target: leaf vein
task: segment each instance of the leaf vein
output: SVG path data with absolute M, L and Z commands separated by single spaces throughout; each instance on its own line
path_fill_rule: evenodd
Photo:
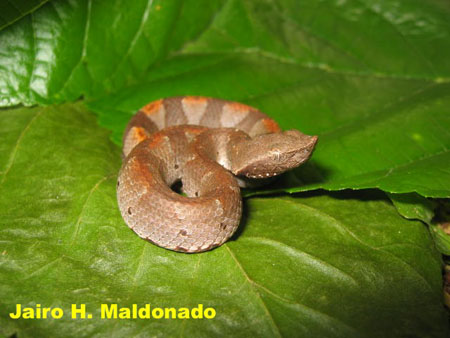
M 251 288 L 259 300 L 264 312 L 269 320 L 270 323 L 274 334 L 275 334 L 279 337 L 282 337 L 279 327 L 278 327 L 260 294 L 254 287 L 251 287 Z M 229 247 L 229 245 L 225 243 L 223 246 L 225 247 L 243 275 L 247 281 L 251 286 L 255 284 L 255 282 L 251 279 L 249 277 L 242 265 L 237 259 L 234 254 Z
M 74 74 L 77 68 L 82 64 L 83 60 L 85 60 L 86 56 L 87 43 L 88 35 L 90 27 L 90 21 L 92 4 L 92 0 L 87 0 L 87 7 L 86 20 L 84 30 L 84 34 L 82 48 L 80 55 L 80 57 L 78 61 L 72 69 L 70 73 L 62 85 L 59 91 L 60 93 L 66 88 Z M 89 71 L 87 67 L 86 67 L 87 70 L 89 74 Z
M 279 241 L 263 237 L 253 237 L 251 236 L 243 238 L 243 239 L 257 242 L 277 248 L 282 251 L 288 252 L 289 254 L 293 254 L 300 258 L 307 260 L 309 264 L 314 265 L 318 264 L 320 267 L 316 269 L 332 277 L 340 276 L 341 280 L 345 280 L 353 284 L 352 287 L 358 286 L 358 282 L 350 275 L 346 272 L 339 268 L 329 263 L 322 260 L 317 257 L 286 244 Z M 312 264 L 310 263 L 315 262 Z
M 128 47 L 122 58 L 116 67 L 114 72 L 113 72 L 103 81 L 105 82 L 109 79 L 111 79 L 118 73 L 121 66 L 125 61 L 130 54 L 132 49 L 133 49 L 139 37 L 142 33 L 144 28 L 144 26 L 148 18 L 151 7 L 153 3 L 153 0 L 148 0 L 147 3 L 141 18 L 141 20 L 137 30 L 132 38 Z
M 384 253 L 392 257 L 396 260 L 400 262 L 404 265 L 408 267 L 408 269 L 417 275 L 425 284 L 429 288 L 431 292 L 433 292 L 433 288 L 427 280 L 416 270 L 407 262 L 396 256 L 389 251 L 385 251 L 379 248 L 370 245 L 361 240 L 358 236 L 344 225 L 341 221 L 322 210 L 303 204 L 296 203 L 292 201 L 288 200 L 284 200 L 284 201 L 293 205 L 298 208 L 302 208 L 314 211 L 314 212 L 323 217 L 327 218 L 332 221 L 329 224 L 351 236 L 351 237 L 362 245 L 367 247 L 375 251 L 379 251 Z
M 35 120 L 41 115 L 44 110 L 45 109 L 40 109 L 35 115 L 28 123 L 22 131 L 17 140 L 9 158 L 8 163 L 5 170 L 2 172 L 3 176 L 1 181 L 0 184 L 3 184 L 5 180 L 7 175 L 14 163 L 19 146 L 22 141 L 24 136 L 28 131 Z
M 72 245 L 78 235 L 81 222 L 82 216 L 84 212 L 85 208 L 89 201 L 94 191 L 98 189 L 98 188 L 103 182 L 112 177 L 116 175 L 117 174 L 111 174 L 103 177 L 98 181 L 96 183 L 90 190 L 86 199 L 83 204 L 75 225 L 75 229 L 70 242 L 70 245 Z

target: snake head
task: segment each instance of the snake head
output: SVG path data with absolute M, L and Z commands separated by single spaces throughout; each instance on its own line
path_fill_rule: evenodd
M 306 135 L 296 130 L 289 130 L 284 132 L 260 135 L 240 143 L 233 148 L 232 155 L 232 174 L 245 176 L 251 178 L 265 178 L 272 177 L 299 166 L 308 160 L 311 155 L 317 141 L 318 137 Z

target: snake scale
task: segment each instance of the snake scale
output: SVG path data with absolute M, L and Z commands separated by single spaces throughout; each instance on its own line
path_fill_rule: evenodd
M 268 179 L 298 166 L 309 159 L 318 137 L 306 135 L 296 130 L 282 131 L 276 122 L 255 108 L 239 103 L 214 98 L 186 96 L 161 99 L 150 103 L 140 109 L 131 119 L 124 133 L 123 146 L 124 159 L 117 183 L 117 197 L 121 214 L 128 226 L 140 237 L 166 249 L 190 253 L 206 251 L 221 245 L 231 237 L 238 227 L 242 211 L 241 187 L 249 186 L 258 179 Z M 171 187 L 181 180 L 184 196 L 175 192 Z

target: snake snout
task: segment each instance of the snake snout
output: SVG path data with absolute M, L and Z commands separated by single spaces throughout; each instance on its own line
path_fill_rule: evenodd
M 284 132 L 259 136 L 246 144 L 247 150 L 245 156 L 238 158 L 240 165 L 235 167 L 233 174 L 245 176 L 251 178 L 266 178 L 276 176 L 299 166 L 309 159 L 317 141 L 317 136 L 310 136 L 302 133 L 296 130 L 289 130 Z

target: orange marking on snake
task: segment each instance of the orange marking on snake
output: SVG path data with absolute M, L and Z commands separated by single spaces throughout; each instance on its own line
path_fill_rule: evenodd
M 164 139 L 165 135 L 161 133 L 155 133 L 152 138 L 150 143 L 148 144 L 149 148 L 153 148 L 159 145 Z
M 205 127 L 199 126 L 195 126 L 187 125 L 185 128 L 185 132 L 188 132 L 194 134 L 199 134 L 205 131 Z
M 146 115 L 150 115 L 155 113 L 159 111 L 162 106 L 162 99 L 155 101 L 148 104 L 141 108 L 141 112 L 142 110 Z
M 209 100 L 208 98 L 204 97 L 191 96 L 187 96 L 183 98 L 183 103 L 190 104 L 202 104 Z
M 239 112 L 249 111 L 250 110 L 254 110 L 254 108 L 244 104 L 236 102 L 231 102 L 233 103 L 229 103 L 225 106 L 227 106 L 232 110 Z
M 139 179 L 135 182 L 140 185 L 144 185 L 150 188 L 154 181 L 153 178 L 153 174 L 148 170 L 148 166 L 147 166 L 140 161 L 135 159 L 134 158 L 132 163 L 131 161 L 130 169 L 133 173 L 137 174 L 136 178 Z
M 141 163 L 138 163 L 137 166 L 137 171 L 138 171 L 143 175 L 141 176 L 146 178 L 146 179 L 142 181 L 146 182 L 150 182 L 153 178 L 153 176 L 152 174 L 148 169 L 148 167 Z
M 277 132 L 281 131 L 281 129 L 275 121 L 271 119 L 267 118 L 266 118 L 262 120 L 262 122 L 267 130 L 271 132 Z
M 135 127 L 133 128 L 132 129 L 132 135 L 133 139 L 138 140 L 136 141 L 141 142 L 147 138 L 148 138 L 147 132 L 146 132 L 144 128 L 140 127 Z

